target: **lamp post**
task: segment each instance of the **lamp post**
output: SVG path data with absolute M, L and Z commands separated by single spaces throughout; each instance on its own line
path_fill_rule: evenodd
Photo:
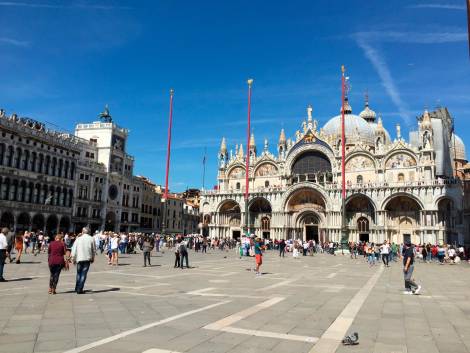
M 170 89 L 170 101 L 169 114 L 168 133 L 167 148 L 166 171 L 165 183 L 164 198 L 164 202 L 162 222 L 162 234 L 163 236 L 166 230 L 167 212 L 168 191 L 168 187 L 169 171 L 170 165 L 171 143 L 172 123 L 173 107 L 173 103 L 174 89 Z
M 253 79 L 247 79 L 248 89 L 248 102 L 247 125 L 247 149 L 246 160 L 245 175 L 246 179 L 245 192 L 244 199 L 245 197 L 245 222 L 246 232 L 245 234 L 248 238 L 249 234 L 249 216 L 248 212 L 249 212 L 248 206 L 249 198 L 249 173 L 250 151 L 250 143 L 251 121 L 251 94 Z

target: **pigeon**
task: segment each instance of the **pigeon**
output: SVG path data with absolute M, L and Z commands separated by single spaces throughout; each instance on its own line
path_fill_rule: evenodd
M 357 332 L 355 332 L 349 335 L 350 336 L 345 336 L 343 340 L 342 341 L 343 345 L 356 345 L 360 343 L 358 341 L 359 337 Z

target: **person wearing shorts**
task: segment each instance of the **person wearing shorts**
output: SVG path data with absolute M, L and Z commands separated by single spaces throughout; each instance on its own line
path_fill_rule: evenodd
M 260 267 L 262 264 L 262 248 L 261 239 L 259 238 L 258 237 L 255 241 L 255 248 L 254 246 L 255 252 L 256 270 L 256 275 L 259 276 L 261 275 L 260 268 Z

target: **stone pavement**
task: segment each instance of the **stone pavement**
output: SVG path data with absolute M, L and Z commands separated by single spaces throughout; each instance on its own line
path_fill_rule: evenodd
M 276 252 L 269 251 L 264 255 L 263 275 L 257 278 L 251 270 L 254 263 L 252 258 L 237 258 L 235 251 L 225 252 L 215 250 L 205 254 L 190 253 L 190 263 L 194 269 L 173 269 L 173 252 L 152 255 L 153 267 L 143 268 L 142 254 L 121 256 L 119 267 L 109 267 L 103 255 L 92 266 L 86 286 L 87 295 L 73 294 L 75 268 L 61 274 L 57 295 L 48 295 L 48 272 L 46 256 L 25 255 L 23 264 L 6 264 L 5 277 L 13 281 L 0 284 L 0 353 L 51 352 L 139 352 L 154 353 L 185 352 L 198 353 L 221 352 L 327 353 L 332 352 L 396 353 L 400 352 L 453 353 L 470 351 L 470 266 L 466 264 L 440 266 L 436 264 L 417 264 L 414 277 L 424 286 L 420 296 L 402 295 L 403 280 L 400 263 L 393 263 L 389 269 L 380 265 L 370 268 L 361 257 L 353 261 L 347 256 L 334 256 L 322 254 L 294 259 L 289 256 L 280 260 Z M 343 347 L 339 342 L 345 333 L 359 331 L 360 345 Z

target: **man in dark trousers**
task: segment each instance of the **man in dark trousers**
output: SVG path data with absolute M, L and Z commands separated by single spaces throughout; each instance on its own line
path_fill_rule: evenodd
M 412 276 L 414 269 L 414 250 L 411 243 L 407 242 L 404 247 L 403 256 L 403 260 L 404 270 L 403 268 L 404 275 L 405 289 L 404 294 L 419 294 L 420 290 L 421 290 L 421 286 L 417 284 L 412 280 Z
M 281 239 L 280 243 L 279 244 L 279 255 L 280 257 L 284 257 L 285 253 L 286 244 L 284 239 Z

